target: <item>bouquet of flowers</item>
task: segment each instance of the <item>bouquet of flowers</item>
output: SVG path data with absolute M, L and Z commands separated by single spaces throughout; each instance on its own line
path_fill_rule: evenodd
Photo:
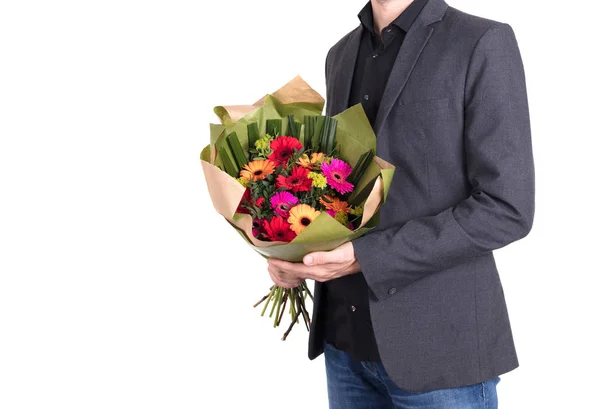
M 357 105 L 334 117 L 321 116 L 325 100 L 300 78 L 296 78 L 277 91 L 250 106 L 215 107 L 215 112 L 221 120 L 221 125 L 211 124 L 211 143 L 201 152 L 201 161 L 212 201 L 215 207 L 253 248 L 265 257 L 274 257 L 290 261 L 301 261 L 303 256 L 311 252 L 329 250 L 364 234 L 377 224 L 379 209 L 385 200 L 394 170 L 392 165 L 375 156 L 375 137 L 361 105 Z M 264 302 L 262 316 L 271 305 L 270 316 L 274 318 L 274 327 L 280 326 L 287 305 L 293 321 L 283 336 L 284 340 L 301 316 L 308 330 L 310 321 L 305 299 L 313 296 L 304 281 L 298 288 L 288 289 L 274 286 L 254 307 Z

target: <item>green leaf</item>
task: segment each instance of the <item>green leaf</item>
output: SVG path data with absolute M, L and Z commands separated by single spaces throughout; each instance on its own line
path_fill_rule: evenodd
M 301 125 L 298 121 L 297 123 L 294 119 L 294 117 L 291 113 L 288 117 L 287 128 L 285 135 L 294 137 L 299 140 L 300 136 Z
M 347 180 L 354 185 L 361 180 L 372 161 L 375 155 L 373 150 L 369 150 L 371 151 L 366 152 L 360 157 L 359 161 L 353 169 Z
M 347 181 L 353 184 L 355 184 L 356 180 L 356 175 L 367 155 L 367 151 L 360 156 L 360 157 L 358 161 L 353 168 L 352 172 L 350 174 L 347 179 Z
M 325 119 L 324 115 L 317 118 L 315 129 L 315 132 L 313 136 L 312 144 L 314 149 L 319 151 L 322 152 L 322 148 L 323 144 L 322 142 L 323 136 L 323 130 Z
M 224 149 L 226 148 L 221 148 L 218 153 L 218 155 L 221 159 L 225 172 L 226 172 L 231 176 L 235 178 L 237 178 L 239 174 L 239 169 L 237 169 L 230 158 L 228 152 Z
M 322 132 L 321 143 L 321 151 L 327 155 L 331 155 L 335 147 L 335 138 L 337 126 L 337 120 L 333 118 L 329 117 L 324 117 Z
M 312 141 L 315 134 L 316 127 L 317 121 L 319 117 L 317 116 L 304 116 L 304 145 L 306 150 L 312 150 Z
M 237 166 L 241 170 L 244 165 L 248 163 L 248 159 L 245 154 L 242 148 L 235 132 L 234 132 L 226 137 L 228 145 L 230 148 Z
M 282 131 L 282 120 L 280 119 L 267 119 L 266 122 L 266 134 L 273 136 L 273 137 L 280 136 Z
M 254 148 L 255 150 L 255 145 L 256 141 L 260 138 L 259 130 L 257 122 L 252 122 L 247 125 L 248 142 L 249 150 L 251 153 Z M 251 160 L 252 159 L 252 155 L 250 155 Z

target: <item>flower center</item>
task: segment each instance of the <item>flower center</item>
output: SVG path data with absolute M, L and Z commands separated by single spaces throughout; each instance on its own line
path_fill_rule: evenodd
M 307 226 L 310 225 L 311 221 L 309 218 L 305 217 L 304 217 L 302 218 L 301 218 L 300 222 L 303 226 Z
M 290 177 L 290 184 L 293 185 L 297 185 L 301 183 L 301 179 L 296 177 L 292 177 L 291 179 Z
M 340 180 L 343 178 L 337 173 L 333 173 L 332 175 L 336 180 Z
M 280 203 L 278 206 L 280 210 L 286 211 L 290 210 L 290 205 L 289 205 L 286 203 Z
M 253 175 L 255 176 L 259 176 L 263 174 L 263 171 L 261 170 L 258 170 L 254 171 Z

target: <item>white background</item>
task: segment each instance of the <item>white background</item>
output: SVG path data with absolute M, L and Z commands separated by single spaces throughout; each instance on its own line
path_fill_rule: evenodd
M 307 360 L 307 333 L 297 326 L 287 343 L 279 341 L 284 328 L 276 329 L 251 306 L 271 284 L 264 263 L 212 209 L 200 167 L 199 152 L 208 142 L 213 105 L 250 103 L 299 74 L 324 95 L 324 58 L 329 47 L 359 23 L 356 16 L 366 0 L 305 0 L 301 2 L 267 0 L 191 1 L 0 1 L 0 408 L 201 408 L 246 407 L 327 408 L 323 357 Z M 599 337 L 591 332 L 598 329 L 598 211 L 599 65 L 590 58 L 598 52 L 597 17 L 579 4 L 539 0 L 449 0 L 452 7 L 513 25 L 527 70 L 537 182 L 535 223 L 530 236 L 496 253 L 521 367 L 504 375 L 498 387 L 501 409 L 600 407 L 596 397 Z

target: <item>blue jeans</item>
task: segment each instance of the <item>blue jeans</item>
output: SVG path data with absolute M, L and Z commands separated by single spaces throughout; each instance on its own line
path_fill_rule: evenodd
M 329 409 L 498 409 L 496 386 L 500 380 L 498 376 L 481 383 L 461 387 L 420 392 L 410 392 L 402 389 L 395 385 L 388 376 L 382 364 L 377 362 L 363 362 L 352 359 L 350 355 L 343 351 L 337 349 L 329 343 L 325 343 L 324 350 L 326 368 L 329 405 Z

